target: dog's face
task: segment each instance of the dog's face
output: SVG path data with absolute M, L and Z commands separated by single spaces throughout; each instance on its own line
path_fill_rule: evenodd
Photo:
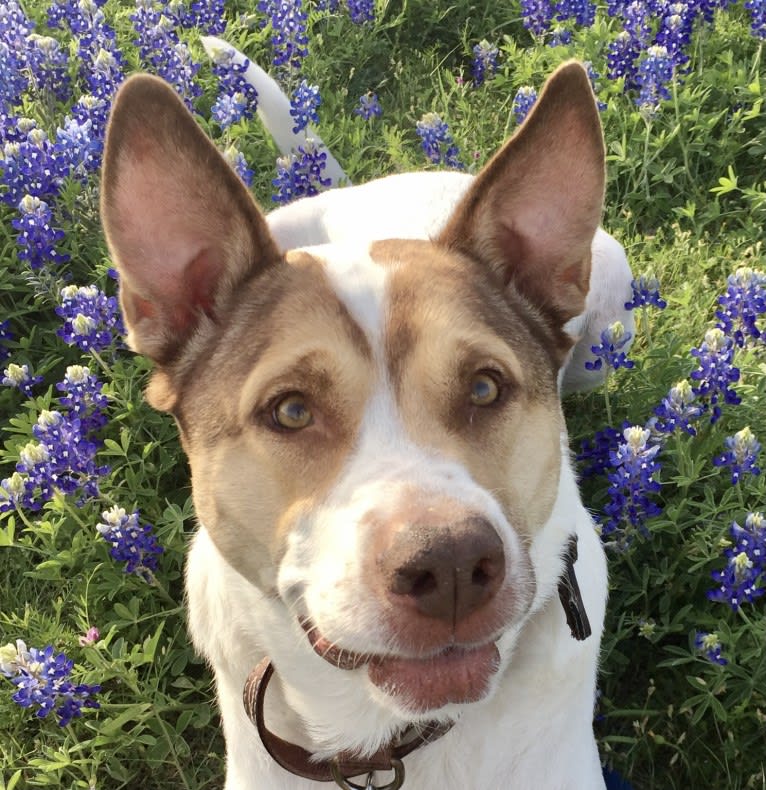
M 429 240 L 376 240 L 351 246 L 327 245 L 282 253 L 270 237 L 266 222 L 246 190 L 170 89 L 154 77 L 133 77 L 122 89 L 113 108 L 105 157 L 102 211 L 107 238 L 121 275 L 121 300 L 132 347 L 158 363 L 148 394 L 153 405 L 175 414 L 190 462 L 196 511 L 224 558 L 277 607 L 282 633 L 273 646 L 277 669 L 284 643 L 323 667 L 321 657 L 352 677 L 386 708 L 406 716 L 429 716 L 485 697 L 502 660 L 495 643 L 527 618 L 545 569 L 536 567 L 530 548 L 545 528 L 558 493 L 563 426 L 556 384 L 559 369 L 571 345 L 563 324 L 583 310 L 590 270 L 590 244 L 600 217 L 604 185 L 603 144 L 595 102 L 583 68 L 568 63 L 551 78 L 526 124 L 481 173 L 437 239 Z

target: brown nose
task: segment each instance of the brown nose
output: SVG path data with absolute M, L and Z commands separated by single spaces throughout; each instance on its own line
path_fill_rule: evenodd
M 501 539 L 490 523 L 482 517 L 472 516 L 461 521 L 445 525 L 409 525 L 398 530 L 389 546 L 377 560 L 388 592 L 401 602 L 413 605 L 425 616 L 453 623 L 458 623 L 490 600 L 500 586 L 505 576 L 505 554 Z

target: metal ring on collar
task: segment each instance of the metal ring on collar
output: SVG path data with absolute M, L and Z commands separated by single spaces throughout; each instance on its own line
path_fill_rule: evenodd
M 370 772 L 367 776 L 366 783 L 364 786 L 353 783 L 348 779 L 342 775 L 337 757 L 331 764 L 331 769 L 333 778 L 337 785 L 344 790 L 399 790 L 403 785 L 405 776 L 404 763 L 399 759 L 391 758 L 391 768 L 394 772 L 394 777 L 390 783 L 383 785 L 377 785 L 373 784 L 374 776 L 374 772 Z

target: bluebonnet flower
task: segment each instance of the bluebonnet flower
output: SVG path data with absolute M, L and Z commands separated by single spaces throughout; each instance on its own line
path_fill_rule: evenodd
M 711 662 L 721 665 L 725 665 L 729 662 L 721 655 L 722 646 L 717 633 L 698 632 L 695 637 L 695 648 L 701 652 Z
M 63 127 L 57 127 L 56 140 L 53 146 L 59 165 L 67 170 L 69 175 L 77 177 L 84 183 L 89 175 L 99 169 L 103 150 L 103 141 L 93 134 L 94 123 L 90 118 L 82 119 L 66 117 Z
M 71 87 L 71 81 L 67 72 L 68 68 L 68 60 L 66 52 L 61 46 L 57 40 L 51 37 L 32 34 L 28 39 L 29 43 L 27 67 L 33 84 L 38 91 L 48 92 L 61 102 L 69 98 Z
M 140 525 L 138 511 L 128 514 L 125 509 L 116 505 L 101 514 L 103 521 L 97 524 L 97 530 L 104 539 L 111 544 L 110 554 L 117 562 L 126 562 L 125 573 L 135 573 L 150 583 L 154 578 L 153 574 L 157 569 L 159 556 L 164 550 L 155 539 L 152 526 L 148 524 Z
M 273 64 L 278 67 L 296 71 L 300 69 L 303 59 L 308 55 L 307 14 L 303 9 L 301 0 L 259 0 L 257 9 L 269 17 L 272 30 L 271 42 L 274 51 Z
M 563 21 L 574 19 L 576 23 L 582 26 L 589 27 L 594 23 L 596 6 L 589 0 L 560 0 L 556 6 L 556 12 L 557 18 Z
M 726 438 L 724 443 L 727 449 L 724 453 L 713 459 L 713 464 L 719 467 L 728 466 L 731 470 L 731 480 L 733 486 L 739 483 L 743 474 L 749 474 L 756 475 L 760 474 L 760 469 L 756 466 L 757 458 L 762 447 L 749 427 L 745 427 L 734 435 Z
M 630 542 L 633 532 L 637 530 L 648 535 L 645 525 L 646 520 L 661 513 L 661 509 L 648 495 L 660 491 L 660 484 L 656 479 L 661 467 L 656 458 L 661 445 L 649 443 L 650 431 L 639 426 L 630 426 L 623 431 L 624 440 L 610 456 L 612 470 L 607 475 L 610 484 L 608 490 L 609 502 L 604 509 L 606 518 L 602 524 L 602 537 L 614 536 L 618 547 L 624 547 Z
M 523 25 L 528 30 L 534 35 L 541 36 L 548 30 L 551 21 L 553 17 L 554 10 L 552 0 L 521 0 L 521 9 Z
M 696 16 L 696 9 L 694 3 L 677 2 L 666 5 L 654 43 L 665 47 L 671 60 L 676 67 L 684 66 L 688 62 L 689 58 L 685 51 L 690 41 L 693 27 Z
M 43 649 L 28 648 L 22 640 L 17 640 L 15 645 L 11 643 L 0 648 L 0 671 L 18 689 L 11 699 L 21 707 L 35 709 L 37 718 L 44 718 L 53 710 L 58 717 L 59 726 L 64 727 L 73 719 L 82 715 L 82 708 L 98 708 L 100 703 L 91 697 L 101 690 L 99 685 L 75 684 L 70 678 L 75 663 L 62 653 L 54 654 L 53 646 L 49 645 Z
M 609 45 L 607 57 L 607 71 L 610 79 L 624 78 L 625 90 L 631 89 L 636 85 L 637 75 L 636 61 L 641 51 L 641 44 L 627 31 L 623 29 Z
M 72 108 L 72 119 L 78 122 L 81 128 L 90 123 L 89 129 L 91 141 L 99 146 L 99 160 L 111 103 L 107 99 L 89 94 L 83 94 Z
M 662 100 L 670 99 L 670 92 L 667 86 L 673 79 L 674 65 L 665 46 L 655 45 L 648 48 L 644 56 L 639 60 L 636 80 L 640 88 L 639 94 L 635 101 L 643 113 L 650 117 L 656 113 Z
M 325 168 L 327 156 L 326 152 L 317 147 L 312 139 L 308 138 L 304 146 L 299 146 L 297 154 L 277 159 L 277 177 L 271 182 L 277 189 L 277 193 L 271 196 L 276 203 L 287 203 L 304 196 L 313 196 L 331 185 L 331 179 L 322 178 L 322 172 Z
M 700 347 L 691 349 L 691 355 L 698 360 L 698 368 L 690 374 L 690 378 L 697 383 L 693 388 L 694 393 L 704 400 L 708 401 L 712 409 L 710 422 L 715 423 L 721 415 L 720 401 L 732 405 L 738 405 L 742 400 L 730 386 L 740 378 L 740 370 L 733 365 L 734 341 L 726 336 L 720 328 L 714 328 L 706 332 L 704 340 Z
M 623 432 L 630 424 L 625 423 L 620 431 L 608 426 L 594 434 L 593 439 L 582 439 L 580 452 L 576 456 L 576 460 L 583 465 L 580 471 L 581 476 L 585 478 L 603 474 L 610 468 L 611 458 L 618 448 L 623 438 Z
M 659 290 L 659 282 L 656 277 L 652 276 L 640 275 L 640 278 L 631 280 L 632 294 L 632 300 L 624 305 L 626 309 L 630 310 L 651 305 L 655 306 L 659 309 L 663 309 L 667 306 L 667 302 L 661 298 Z
M 589 61 L 584 61 L 583 64 L 586 70 L 594 95 L 596 98 L 598 110 L 602 112 L 606 109 L 607 105 L 598 99 L 598 92 L 599 88 L 598 81 L 600 74 L 596 72 L 591 62 Z
M 750 13 L 751 17 L 751 31 L 753 35 L 761 39 L 766 39 L 766 2 L 763 0 L 746 0 L 745 7 Z
M 512 110 L 517 124 L 521 124 L 525 119 L 537 99 L 537 92 L 532 86 L 522 86 L 515 95 L 512 104 Z
M 94 285 L 83 287 L 71 285 L 60 290 L 61 304 L 54 310 L 64 321 L 63 327 L 56 332 L 68 345 L 75 345 L 82 350 L 100 352 L 112 345 L 115 337 L 125 333 L 116 297 L 108 297 Z
M 651 11 L 649 4 L 640 0 L 634 0 L 628 3 L 623 12 L 624 20 L 624 29 L 638 45 L 641 50 L 650 42 L 652 28 L 650 15 Z
M 224 33 L 226 28 L 226 17 L 224 12 L 225 6 L 224 0 L 193 0 L 187 12 L 179 22 L 184 28 L 200 30 L 210 35 L 220 35 Z
M 724 555 L 727 561 L 725 568 L 711 572 L 715 587 L 706 594 L 710 600 L 729 604 L 733 611 L 737 611 L 743 603 L 750 603 L 766 593 L 766 520 L 761 512 L 750 512 L 746 518 L 744 527 L 733 521 L 730 527 L 730 534 L 733 539 L 733 543 L 727 540 L 721 542 L 725 546 Z
M 4 371 L 4 375 L 2 381 L 2 385 L 13 387 L 18 389 L 28 398 L 32 397 L 32 387 L 42 382 L 42 376 L 31 376 L 28 364 L 19 365 L 12 362 Z
M 309 85 L 304 78 L 294 90 L 290 103 L 290 114 L 295 123 L 291 131 L 295 134 L 305 129 L 309 123 L 319 124 L 319 118 L 317 110 L 321 102 L 318 85 Z
M 244 74 L 251 62 L 246 59 L 240 63 L 235 60 L 235 51 L 229 47 L 216 49 L 213 54 L 213 72 L 218 78 L 218 98 L 212 110 L 212 115 L 223 129 L 243 119 L 252 120 L 258 105 L 258 94 L 256 88 L 245 79 Z
M 142 60 L 149 65 L 157 74 L 174 87 L 189 108 L 192 109 L 194 99 L 201 95 L 202 89 L 193 81 L 200 67 L 192 58 L 187 45 L 180 40 L 172 19 L 159 11 L 156 6 L 154 0 L 138 0 L 136 11 L 130 18 L 138 35 L 137 43 Z
M 572 39 L 572 31 L 561 25 L 556 25 L 551 31 L 551 38 L 549 44 L 550 47 L 564 46 L 568 45 Z
M 369 22 L 374 22 L 375 14 L 374 0 L 347 0 L 350 19 L 356 24 L 363 24 Z
M 496 73 L 497 69 L 497 60 L 499 52 L 497 47 L 489 44 L 488 40 L 483 40 L 473 47 L 473 59 L 472 63 L 473 81 L 476 86 L 480 86 L 487 79 Z
M 632 334 L 626 331 L 622 322 L 616 321 L 600 333 L 601 344 L 597 346 L 592 346 L 591 351 L 595 356 L 596 360 L 584 362 L 587 370 L 600 370 L 604 364 L 616 370 L 622 367 L 629 369 L 634 367 L 634 362 L 628 359 L 626 354 L 622 349 L 632 340 Z
M 658 432 L 668 434 L 680 429 L 691 435 L 696 435 L 696 428 L 691 424 L 704 413 L 704 407 L 697 402 L 697 396 L 688 380 L 682 380 L 673 385 L 668 394 L 654 410 L 657 419 L 652 422 L 652 428 Z
M 244 183 L 248 187 L 252 186 L 254 175 L 253 170 L 249 168 L 244 155 L 232 144 L 227 147 L 223 152 L 224 157 Z
M 416 131 L 421 140 L 423 150 L 430 161 L 435 164 L 443 164 L 449 167 L 462 169 L 462 163 L 458 160 L 459 151 L 453 140 L 447 124 L 437 113 L 431 112 L 423 115 L 416 125 Z
M 55 247 L 64 237 L 63 231 L 52 228 L 52 212 L 46 203 L 38 198 L 27 195 L 19 204 L 20 218 L 12 220 L 12 226 L 17 232 L 18 258 L 27 262 L 32 270 L 39 270 L 48 263 L 59 264 L 68 260 L 69 256 L 58 252 Z
M 359 115 L 365 120 L 370 120 L 373 118 L 382 116 L 382 108 L 379 103 L 377 94 L 370 91 L 360 97 L 358 106 L 354 109 L 354 114 Z
M 44 131 L 36 127 L 35 122 L 20 118 L 19 123 L 21 128 L 28 131 L 22 140 L 5 144 L 0 164 L 2 171 L 2 182 L 7 189 L 0 195 L 0 200 L 16 208 L 26 195 L 46 200 L 58 195 L 64 179 L 68 174 L 68 163 L 65 158 L 60 156 Z
M 4 114 L 9 112 L 16 103 L 18 98 L 28 87 L 28 81 L 24 73 L 25 59 L 22 54 L 13 48 L 8 42 L 0 39 L 0 111 Z
M 66 368 L 64 379 L 56 385 L 56 389 L 63 393 L 59 398 L 59 403 L 68 408 L 71 416 L 80 420 L 82 431 L 87 434 L 106 425 L 107 419 L 103 411 L 108 406 L 108 399 L 103 390 L 103 385 L 87 366 L 72 365 Z
M 744 347 L 748 339 L 759 340 L 766 337 L 763 318 L 766 314 L 766 273 L 747 267 L 741 267 L 728 277 L 726 293 L 718 297 L 719 308 L 715 314 L 718 321 L 716 326 L 732 338 L 738 347 Z
M 10 352 L 7 347 L 6 343 L 14 338 L 9 328 L 9 320 L 4 320 L 0 322 L 0 362 L 5 361 L 10 356 Z

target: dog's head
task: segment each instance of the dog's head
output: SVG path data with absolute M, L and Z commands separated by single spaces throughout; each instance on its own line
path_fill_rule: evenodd
M 497 647 L 554 588 L 561 566 L 542 567 L 533 547 L 550 525 L 565 458 L 557 376 L 572 342 L 563 325 L 583 311 L 590 273 L 590 246 L 601 215 L 604 185 L 604 151 L 598 114 L 586 72 L 571 62 L 554 73 L 525 124 L 481 172 L 437 238 L 430 240 L 372 240 L 362 245 L 327 245 L 282 253 L 248 192 L 169 87 L 153 77 L 137 76 L 125 83 L 114 104 L 105 155 L 102 212 L 107 239 L 121 276 L 121 301 L 132 347 L 157 362 L 147 396 L 152 404 L 175 415 L 191 465 L 196 512 L 224 558 L 269 600 L 278 622 L 272 654 L 278 669 L 291 649 L 318 671 L 330 661 L 388 710 L 407 717 L 430 716 L 485 697 L 502 660 Z M 559 526 L 550 541 L 559 552 L 567 537 Z

